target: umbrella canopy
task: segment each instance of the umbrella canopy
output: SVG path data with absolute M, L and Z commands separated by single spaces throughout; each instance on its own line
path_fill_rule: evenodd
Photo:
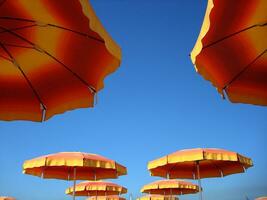
M 87 198 L 87 200 L 126 200 L 126 199 L 117 195 L 111 195 L 107 196 L 96 196 L 98 197 L 94 196 Z
M 204 78 L 212 83 L 223 96 L 226 93 L 231 102 L 237 102 L 261 105 L 267 105 L 267 54 L 267 43 L 266 39 L 267 31 L 267 0 L 234 0 L 236 1 L 228 0 L 221 1 L 219 0 L 208 0 L 206 13 L 200 34 L 194 48 L 191 53 L 191 59 L 196 69 Z
M 127 193 L 127 189 L 126 188 L 114 183 L 101 181 L 85 181 L 87 182 L 83 182 L 76 185 L 76 193 L 75 191 L 76 196 L 101 196 L 114 195 L 118 195 Z M 65 193 L 72 196 L 74 188 L 72 187 L 69 188 L 65 190 L 67 191 Z
M 94 103 L 94 95 L 104 86 L 103 81 L 105 77 L 116 70 L 120 63 L 121 57 L 121 50 L 111 38 L 104 28 L 95 14 L 88 0 L 68 0 L 67 4 L 65 0 L 24 0 L 10 1 L 0 0 L 0 63 L 1 67 L 0 76 L 0 120 L 22 120 L 41 121 L 46 120 L 56 114 L 62 113 L 66 111 L 78 108 L 92 107 Z
M 0 200 L 17 200 L 15 198 L 11 197 L 6 197 L 2 196 L 1 198 L 0 196 Z
M 179 198 L 175 196 L 158 195 L 157 195 L 147 195 L 140 197 L 135 200 L 179 200 Z
M 29 160 L 25 161 L 23 165 L 23 173 L 26 174 L 37 176 L 44 178 L 53 179 L 74 180 L 95 180 L 111 178 L 116 178 L 119 176 L 127 174 L 127 169 L 123 166 L 115 162 L 115 161 L 96 154 L 83 153 L 79 152 L 63 152 L 59 153 L 53 154 L 43 156 Z
M 254 200 L 267 200 L 267 197 L 259 197 Z
M 163 177 L 176 178 L 197 179 L 197 165 L 199 165 L 200 174 L 200 178 L 205 178 L 226 176 L 232 174 L 245 172 L 243 171 L 248 168 L 253 166 L 252 160 L 235 152 L 233 152 L 221 149 L 205 148 L 198 148 L 196 149 L 189 149 L 178 151 L 158 159 L 152 161 L 148 163 L 148 168 L 150 171 L 152 176 L 158 176 Z
M 156 194 L 165 195 L 176 195 L 191 194 L 199 192 L 199 190 L 198 186 L 192 183 L 184 181 L 178 180 L 160 180 L 151 183 L 144 186 L 143 187 L 141 190 L 142 193 Z

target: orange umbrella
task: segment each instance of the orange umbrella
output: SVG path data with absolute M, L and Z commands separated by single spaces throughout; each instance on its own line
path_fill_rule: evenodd
M 98 197 L 93 196 L 86 199 L 88 200 L 126 200 L 126 199 L 117 195 L 110 195 L 108 196 L 96 196 Z
M 202 188 L 200 179 L 205 178 L 226 176 L 232 174 L 245 172 L 244 171 L 248 168 L 253 166 L 252 160 L 235 152 L 220 149 L 204 148 L 198 148 L 196 149 L 189 149 L 178 151 L 158 159 L 152 161 L 148 163 L 148 168 L 150 171 L 152 176 L 156 176 L 174 178 L 198 179 L 199 183 L 199 188 Z M 202 192 L 200 192 L 200 196 L 202 200 Z
M 173 195 L 177 195 L 190 194 L 197 193 L 199 190 L 198 186 L 189 182 L 178 180 L 160 180 L 151 183 L 144 186 L 143 187 L 141 190 L 142 193 L 156 194 L 165 195 Z
M 88 0 L 67 0 L 25 0 L 9 1 L 1 0 L 0 5 L 0 63 L 1 67 L 0 76 L 0 120 L 22 120 L 41 121 L 46 120 L 56 114 L 62 113 L 66 111 L 78 108 L 93 107 L 94 96 L 98 91 L 104 87 L 103 81 L 106 76 L 116 70 L 120 63 L 121 57 L 121 50 L 111 38 L 104 28 L 95 14 Z
M 267 31 L 267 0 L 234 0 L 236 1 L 226 0 L 222 1 L 218 0 L 208 0 L 206 13 L 200 34 L 194 48 L 191 53 L 191 59 L 198 73 L 211 82 L 223 96 L 225 91 L 231 102 L 237 102 L 261 105 L 267 105 L 267 67 L 267 43 L 266 39 Z
M 0 200 L 17 200 L 15 198 L 11 197 L 2 197 L 4 196 L 0 197 Z
M 109 182 L 97 181 L 85 181 L 87 182 L 82 182 L 76 185 L 75 190 L 75 195 L 78 196 L 97 196 L 118 195 L 127 193 L 127 189 L 126 188 L 114 183 Z M 67 189 L 65 193 L 69 195 L 72 195 L 73 193 L 74 187 L 71 187 Z
M 179 200 L 179 198 L 175 196 L 158 195 L 157 195 L 147 195 L 140 197 L 135 200 Z
M 114 161 L 104 157 L 96 154 L 92 154 L 77 152 L 62 152 L 60 153 L 47 155 L 25 161 L 23 165 L 23 173 L 26 174 L 37 176 L 45 178 L 52 179 L 74 180 L 74 184 L 73 197 L 75 200 L 75 192 L 76 180 L 95 180 L 112 178 L 116 178 L 119 176 L 127 174 L 127 168 L 119 164 Z
M 254 200 L 267 200 L 267 197 L 259 197 Z

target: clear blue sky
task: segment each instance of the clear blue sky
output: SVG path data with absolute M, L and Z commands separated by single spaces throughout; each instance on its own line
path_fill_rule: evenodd
M 0 194 L 14 196 L 21 200 L 55 200 L 72 199 L 64 195 L 65 188 L 71 185 L 71 182 L 56 180 L 46 180 L 22 174 L 22 164 L 24 160 L 41 155 L 63 151 L 79 151 L 97 153 L 116 160 L 128 167 L 128 175 L 114 181 L 127 187 L 134 197 L 139 196 L 139 191 L 142 185 L 158 178 L 150 177 L 146 167 L 148 161 L 183 148 L 206 147 L 223 148 L 239 152 L 254 159 L 255 166 L 251 168 L 244 174 L 237 174 L 223 178 L 203 179 L 204 195 L 207 200 L 244 200 L 246 195 L 252 199 L 257 196 L 267 194 L 267 156 L 267 108 L 258 106 L 235 104 L 222 100 L 214 87 L 195 72 L 188 55 L 193 47 L 199 33 L 206 7 L 207 0 L 92 0 L 93 7 L 107 29 L 123 50 L 123 60 L 120 69 L 105 80 L 105 88 L 99 94 L 99 101 L 95 109 L 81 109 L 56 116 L 44 123 L 20 122 L 0 122 L 1 149 L 0 154 Z M 196 200 L 198 195 L 180 197 L 185 200 Z

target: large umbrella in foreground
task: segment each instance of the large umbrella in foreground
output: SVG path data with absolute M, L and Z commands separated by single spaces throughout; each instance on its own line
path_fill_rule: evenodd
M 267 42 L 266 38 L 267 32 L 267 1 L 265 0 L 214 0 L 208 0 L 207 10 L 199 36 L 194 48 L 191 53 L 191 59 L 196 69 L 204 78 L 212 83 L 223 96 L 226 93 L 231 102 L 236 102 L 254 104 L 267 106 Z
M 101 196 L 118 195 L 125 194 L 127 193 L 127 189 L 124 187 L 114 183 L 102 181 L 85 181 L 87 182 L 82 182 L 76 185 L 75 190 L 75 195 L 78 196 Z M 73 195 L 74 187 L 67 188 L 65 193 L 69 195 Z
M 61 152 L 63 153 L 52 154 L 40 157 L 25 161 L 23 165 L 23 173 L 49 179 L 73 180 L 74 182 L 73 199 L 75 199 L 75 192 L 76 180 L 95 180 L 112 178 L 116 178 L 119 176 L 127 174 L 127 169 L 123 166 L 110 159 L 104 157 L 99 155 L 77 152 Z
M 178 200 L 180 199 L 176 196 L 160 195 L 147 195 L 140 197 L 135 200 Z
M 0 196 L 0 200 L 16 200 L 16 199 L 12 197 L 8 197 Z
M 259 197 L 254 200 L 267 200 L 267 197 Z
M 177 178 L 194 179 L 198 179 L 199 183 L 199 188 L 201 188 L 201 179 L 204 178 L 217 177 L 221 177 L 226 176 L 232 174 L 245 172 L 246 169 L 253 166 L 252 160 L 251 159 L 237 153 L 221 149 L 205 148 L 199 148 L 195 149 L 191 149 L 181 150 L 158 159 L 148 162 L 148 168 L 153 176 L 167 177 L 172 179 Z M 200 199 L 202 199 L 202 188 L 200 194 Z
M 193 194 L 199 192 L 199 190 L 198 186 L 192 183 L 186 181 L 176 180 L 158 180 L 160 181 L 156 181 L 143 186 L 143 187 L 141 190 L 142 193 L 154 194 L 163 195 L 170 195 L 171 198 L 173 196 L 171 195 L 176 195 Z
M 104 86 L 103 81 L 106 76 L 116 70 L 120 63 L 121 55 L 120 49 L 104 29 L 94 12 L 88 0 L 22 0 L 10 1 L 0 0 L 0 64 L 1 68 L 0 73 L 0 120 L 22 120 L 41 121 L 46 120 L 56 114 L 62 113 L 66 111 L 78 108 L 93 107 L 94 95 Z

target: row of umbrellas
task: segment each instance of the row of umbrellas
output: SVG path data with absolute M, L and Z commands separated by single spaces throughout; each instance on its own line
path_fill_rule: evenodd
M 235 152 L 230 151 L 221 149 L 205 148 L 199 148 L 195 149 L 191 149 L 181 150 L 157 159 L 149 162 L 148 165 L 148 169 L 151 175 L 160 177 L 167 178 L 167 180 L 159 181 L 150 184 L 143 187 L 141 191 L 143 192 L 147 192 L 150 194 L 163 194 L 174 195 L 191 194 L 199 192 L 199 199 L 202 200 L 203 199 L 202 192 L 201 179 L 205 178 L 218 177 L 223 177 L 232 174 L 245 172 L 246 169 L 253 166 L 252 160 L 246 157 Z M 198 180 L 198 186 L 195 185 L 189 182 L 180 181 L 176 180 L 168 180 L 169 179 L 177 179 L 177 178 Z
M 203 200 L 202 193 L 201 179 L 213 177 L 222 177 L 233 174 L 245 172 L 245 170 L 253 166 L 252 160 L 249 158 L 235 152 L 221 149 L 207 148 L 199 148 L 195 149 L 187 149 L 178 151 L 149 162 L 148 169 L 151 175 L 166 178 L 166 179 L 156 181 L 143 186 L 140 192 L 149 194 L 148 196 L 140 197 L 139 200 L 144 200 L 148 198 L 155 200 L 158 198 L 176 198 L 176 195 L 181 195 L 199 193 L 200 200 Z M 114 179 L 127 174 L 127 168 L 113 160 L 107 158 L 96 154 L 83 153 L 79 152 L 63 152 L 52 154 L 39 157 L 25 161 L 23 165 L 23 173 L 47 179 L 52 179 L 73 180 L 73 186 L 66 189 L 65 193 L 73 196 L 74 200 L 76 196 L 82 196 L 98 198 L 99 197 L 119 200 L 121 198 L 119 195 L 127 193 L 127 188 L 111 182 L 102 181 L 102 179 Z M 177 178 L 198 180 L 198 185 L 182 180 L 177 180 Z M 87 181 L 76 184 L 76 180 L 85 180 Z
M 104 87 L 103 81 L 106 76 L 113 72 L 119 67 L 121 59 L 121 49 L 111 38 L 100 22 L 88 0 L 68 0 L 67 4 L 64 0 L 50 0 L 46 1 L 36 0 L 19 0 L 19 2 L 7 1 L 0 1 L 0 63 L 1 67 L 0 76 L 0 120 L 21 120 L 44 121 L 59 113 L 78 108 L 93 107 L 97 92 Z M 223 97 L 229 96 L 230 101 L 267 106 L 267 97 L 266 93 L 267 87 L 267 43 L 264 38 L 267 34 L 267 0 L 248 0 L 222 1 L 208 0 L 207 10 L 199 37 L 191 54 L 191 59 L 198 73 L 211 82 Z M 229 24 L 229 20 L 235 23 Z
M 97 180 L 118 178 L 119 176 L 127 174 L 127 168 L 111 159 L 95 154 L 84 153 L 78 152 L 62 152 L 60 153 L 52 154 L 40 157 L 25 161 L 23 165 L 23 173 L 48 179 L 73 180 L 73 187 L 67 189 L 66 194 L 72 195 L 74 200 L 77 195 L 94 196 L 107 194 L 112 195 L 126 193 L 127 189 L 122 187 L 118 185 L 107 182 L 97 182 Z M 94 182 L 86 182 L 76 185 L 76 180 L 94 180 Z

